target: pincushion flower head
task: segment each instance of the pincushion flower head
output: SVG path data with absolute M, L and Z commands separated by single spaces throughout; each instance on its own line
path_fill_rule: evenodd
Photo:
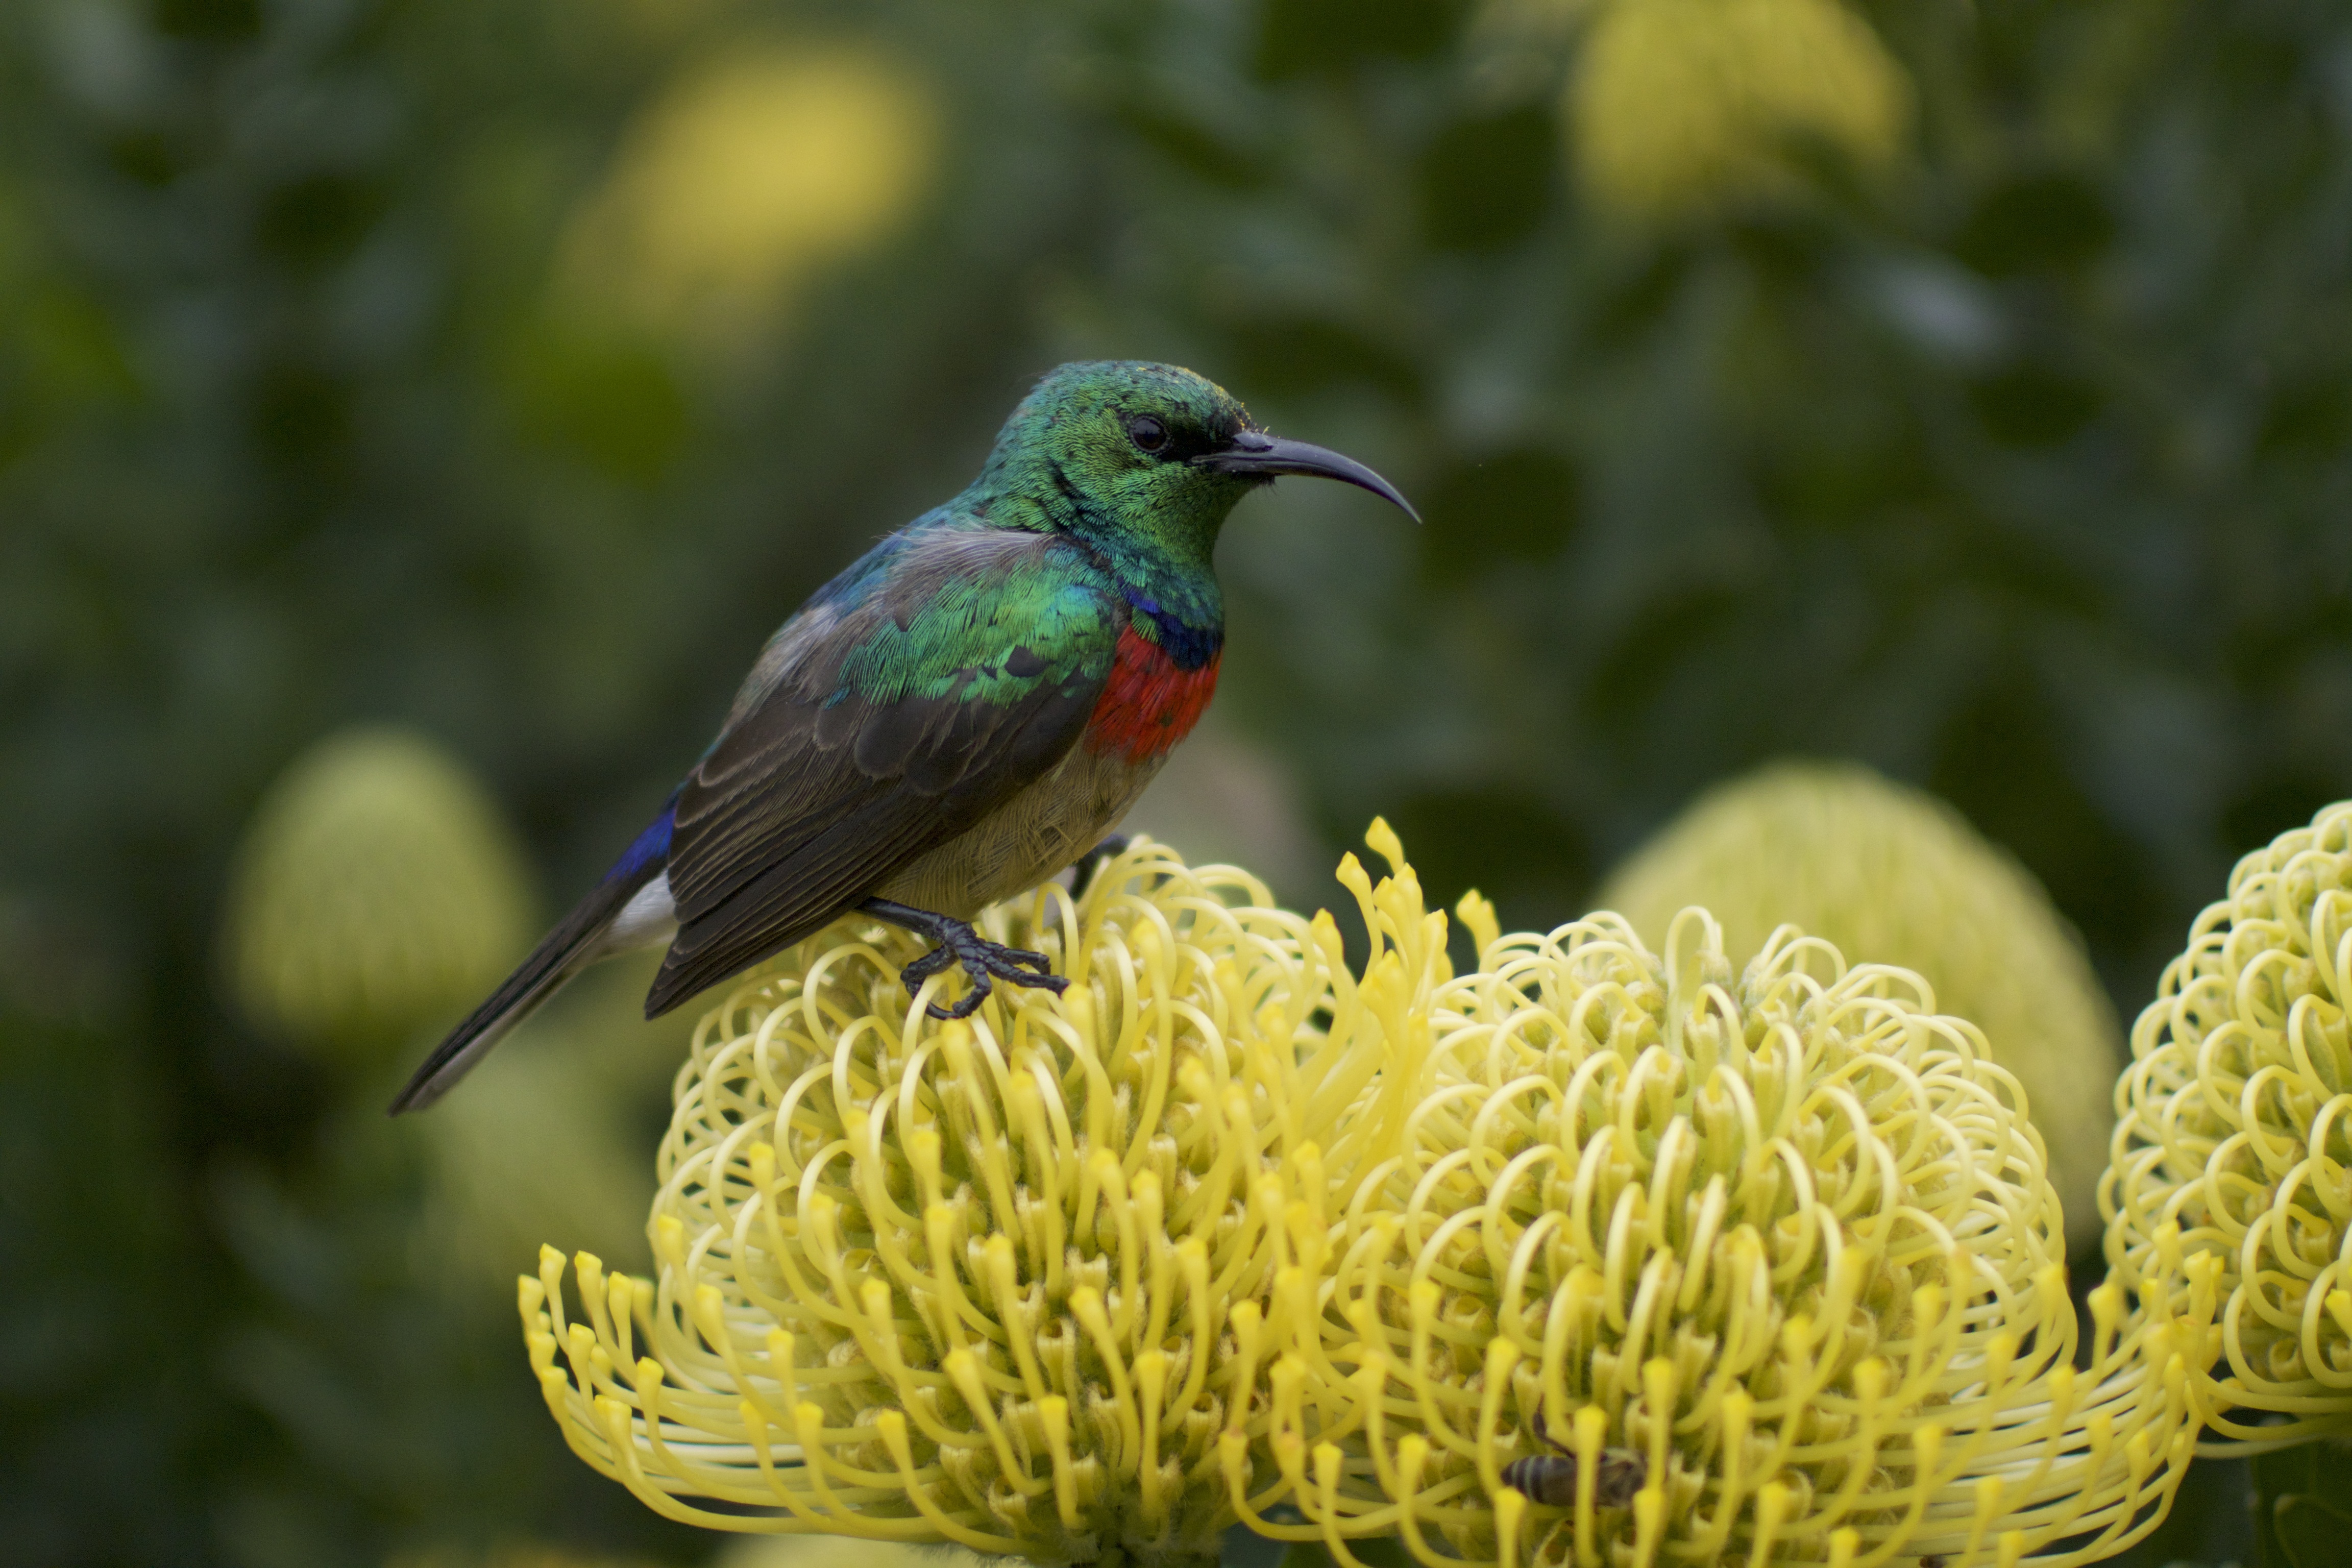
M 1796 152 L 1804 145 L 1839 156 L 1861 171 L 1881 171 L 1895 161 L 1906 130 L 1913 97 L 1906 75 L 1864 17 L 1839 0 L 1610 0 L 1600 6 L 1579 51 L 1567 104 L 1573 153 L 1587 187 L 1606 205 L 1644 216 L 1663 216 L 1784 194 L 1795 186 Z
M 367 727 L 331 735 L 297 760 L 262 801 L 242 847 L 224 915 L 226 977 L 245 1012 L 257 1024 L 305 1046 L 352 1054 L 382 1047 L 470 999 L 528 942 L 531 897 L 520 847 L 487 792 L 461 763 L 427 737 L 396 727 Z
M 2189 1384 L 2201 1413 L 2221 1436 L 2269 1447 L 2352 1428 L 2352 1077 L 2346 1001 L 2352 980 L 2352 803 L 2339 803 L 2236 864 L 2226 898 L 2202 911 L 2132 1031 L 2133 1064 L 2118 1086 L 2111 1168 L 2101 1194 L 2113 1275 L 2143 1296 L 2154 1315 L 2204 1342 Z
M 1328 1205 L 1301 1192 L 1300 1284 L 1276 1296 L 1265 1447 L 1280 1474 L 1247 1496 L 1241 1466 L 1230 1471 L 1237 1512 L 1268 1533 L 1319 1537 L 1347 1564 L 1350 1537 L 1396 1534 L 1425 1563 L 1962 1563 L 2085 1562 L 2118 1551 L 2159 1519 L 2193 1447 L 2180 1361 L 2162 1327 L 2133 1323 L 2119 1289 L 2095 1290 L 2090 1365 L 2078 1371 L 2059 1213 L 2021 1095 L 1969 1023 L 1937 1014 L 1916 973 L 1861 964 L 1785 926 L 1737 973 L 1704 910 L 1677 916 L 1659 959 L 1619 916 L 1600 914 L 1542 936 L 1496 937 L 1483 908 L 1465 902 L 1484 956 L 1476 971 L 1439 985 L 1386 1090 L 1402 1120 L 1366 1100 L 1328 1141 L 1349 1150 L 1354 1185 Z M 1276 1501 L 1300 1510 L 1303 1526 L 1266 1516 Z
M 1853 763 L 1780 763 L 1710 791 L 1610 875 L 1601 900 L 1654 942 L 1681 908 L 1702 904 L 1722 923 L 1727 952 L 1754 953 L 1779 923 L 1791 922 L 1854 957 L 1911 968 L 1932 984 L 1935 1008 L 1969 1020 L 1981 1029 L 1994 1062 L 2018 1079 L 2047 1151 L 2071 1247 L 2086 1247 L 2102 1234 L 2095 1193 L 2105 1159 L 2114 1083 L 2123 1058 L 2121 1029 L 2080 943 L 2031 873 L 1940 801 Z
M 865 919 L 841 921 L 742 984 L 701 1026 L 677 1085 L 651 1224 L 657 1276 L 629 1279 L 577 1257 L 578 1312 L 565 1310 L 560 1253 L 520 1286 L 526 1335 L 548 1404 L 577 1453 L 666 1515 L 719 1528 L 950 1543 L 1049 1562 L 1207 1560 L 1216 1554 L 1237 1474 L 1245 1495 L 1276 1474 L 1249 1447 L 1270 1418 L 1260 1384 L 1276 1293 L 1299 1288 L 1301 1193 L 1328 1204 L 1342 1121 L 1388 1126 L 1359 1102 L 1384 1092 L 1380 1069 L 1445 973 L 1442 916 L 1352 976 L 1336 924 L 1269 908 L 1263 887 L 1231 868 L 1190 869 L 1164 848 L 1140 843 L 1102 868 L 1076 903 L 1056 887 L 981 917 L 989 936 L 1045 952 L 1076 982 L 1063 994 L 1001 987 L 970 1020 L 933 1020 L 898 982 L 919 942 Z
M 656 331 L 724 356 L 778 324 L 824 269 L 875 247 L 914 214 L 931 186 L 940 147 L 935 104 L 926 83 L 903 63 L 868 47 L 802 42 L 787 45 L 737 44 L 711 61 L 679 71 L 629 128 L 604 182 L 575 216 L 565 237 L 561 272 L 569 303 Z

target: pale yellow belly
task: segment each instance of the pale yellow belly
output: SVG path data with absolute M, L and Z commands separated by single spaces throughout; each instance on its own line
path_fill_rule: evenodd
M 990 816 L 955 838 L 923 855 L 874 890 L 874 896 L 966 920 L 985 905 L 1029 890 L 1070 864 L 1110 833 L 1165 760 L 1160 757 L 1139 765 L 1119 758 L 1097 757 L 1081 743 L 1050 773 Z

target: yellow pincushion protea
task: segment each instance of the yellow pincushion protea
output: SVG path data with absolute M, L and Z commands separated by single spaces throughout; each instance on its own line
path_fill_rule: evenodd
M 657 1279 L 607 1276 L 591 1256 L 573 1260 L 583 1313 L 564 1312 L 560 1253 L 520 1287 L 527 1340 L 547 1401 L 575 1452 L 667 1516 L 720 1529 L 944 1542 L 1046 1562 L 1197 1561 L 1216 1556 L 1234 1464 L 1247 1489 L 1262 1478 L 1221 1436 L 1267 1420 L 1256 1376 L 1276 1282 L 1296 1278 L 1296 1236 L 1285 1194 L 1328 1190 L 1319 1142 L 1350 1112 L 1440 971 L 1415 978 L 1390 953 L 1357 982 L 1333 921 L 1271 909 L 1262 885 L 1232 868 L 1190 869 L 1164 848 L 1139 842 L 1097 875 L 1078 903 L 1055 887 L 980 921 L 992 937 L 1045 951 L 1078 980 L 1064 995 L 1004 987 L 969 1021 L 933 1022 L 898 981 L 920 943 L 863 919 L 842 921 L 740 986 L 702 1025 L 679 1079 L 652 1222 Z
M 1680 909 L 1701 904 L 1721 921 L 1728 952 L 1754 953 L 1784 921 L 1831 942 L 1852 960 L 1904 965 L 1932 984 L 1937 1009 L 1967 1018 L 1983 1030 L 1995 1062 L 2017 1078 L 2050 1155 L 2052 1179 L 2064 1208 L 2069 1247 L 2086 1249 L 2102 1234 L 2095 1196 L 2112 1123 L 2113 1084 L 2123 1059 L 2122 1031 L 2079 941 L 2031 873 L 1942 801 L 1850 763 L 1777 763 L 1710 790 L 1612 873 L 1600 899 L 1655 942 Z
M 629 130 L 604 186 L 583 206 L 565 239 L 562 275 L 573 296 L 722 353 L 760 340 L 821 271 L 870 248 L 911 216 L 933 182 L 940 130 L 929 87 L 901 61 L 866 47 L 738 42 L 718 58 L 679 74 Z
M 2224 1437 L 2270 1447 L 2352 1429 L 2352 1277 L 2345 1262 L 2352 1231 L 2352 1042 L 2347 1042 L 2347 986 L 2352 984 L 2352 803 L 2339 803 L 2236 864 L 2225 900 L 2210 906 L 2193 922 L 2187 950 L 2168 965 L 2132 1034 L 2133 1064 L 2118 1085 L 2112 1162 L 2101 1195 L 2110 1271 L 2184 1339 L 2203 1338 L 2189 1384 L 2200 1414 Z M 2270 1412 L 2284 1419 L 2267 1425 L 2231 1417 L 2231 1412 Z
M 1497 938 L 1485 907 L 1465 900 L 1484 956 L 1478 971 L 1438 986 L 1381 1094 L 1326 1137 L 1360 1175 L 1328 1207 L 1307 1187 L 1295 1197 L 1296 1282 L 1276 1291 L 1266 1447 L 1279 1475 L 1245 1497 L 1242 1464 L 1229 1468 L 1237 1512 L 1267 1534 L 1321 1539 L 1347 1564 L 1349 1537 L 1398 1534 L 1424 1563 L 1915 1563 L 2086 1562 L 2119 1551 L 2160 1519 L 2194 1446 L 2180 1364 L 2164 1326 L 2129 1323 L 2119 1289 L 2096 1290 L 2090 1367 L 2078 1372 L 2060 1226 L 2040 1140 L 1973 1025 L 1934 1014 L 1914 973 L 1845 963 L 1829 944 L 1780 931 L 1736 978 L 1712 918 L 1694 909 L 1674 921 L 1662 962 L 1618 916 L 1601 913 L 1544 936 Z M 1418 903 L 1388 883 L 1367 897 L 1367 921 L 1409 928 Z M 1538 1419 L 1575 1459 L 1507 1469 L 1547 1455 Z M 1611 1472 L 1640 1481 L 1629 1499 L 1603 1491 Z M 1264 1516 L 1279 1500 L 1303 1512 L 1303 1526 Z
M 356 1056 L 382 1051 L 412 1029 L 472 1004 L 530 941 L 529 875 L 515 837 L 485 788 L 457 757 L 425 735 L 390 726 L 356 728 L 331 736 L 302 755 L 272 787 L 247 830 L 224 911 L 226 976 L 244 1010 L 257 1025 L 311 1048 Z

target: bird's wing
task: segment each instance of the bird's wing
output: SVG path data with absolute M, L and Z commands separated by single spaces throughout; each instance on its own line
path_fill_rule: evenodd
M 1078 548 L 1050 537 L 1003 530 L 938 529 L 898 536 L 812 601 L 768 647 L 721 737 L 688 779 L 678 802 L 667 875 L 680 928 L 646 1003 L 650 1016 L 811 933 L 912 858 L 962 832 L 1055 765 L 1076 742 L 1107 679 L 1125 605 Z

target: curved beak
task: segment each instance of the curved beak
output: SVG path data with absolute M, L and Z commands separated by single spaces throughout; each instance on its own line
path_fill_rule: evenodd
M 1290 475 L 1327 478 L 1357 486 L 1399 507 L 1417 523 L 1422 520 L 1399 490 L 1370 468 L 1339 453 L 1312 444 L 1274 437 L 1255 429 L 1239 431 L 1229 447 L 1191 459 L 1195 466 L 1226 473 L 1265 476 Z

